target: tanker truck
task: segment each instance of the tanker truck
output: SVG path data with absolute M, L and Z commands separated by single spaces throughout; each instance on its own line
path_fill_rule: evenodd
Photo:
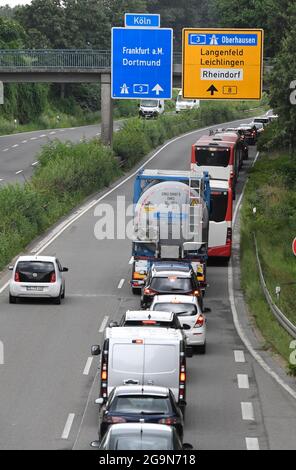
M 134 185 L 134 216 L 133 220 L 134 228 L 132 247 L 133 264 L 131 286 L 134 294 L 140 293 L 150 267 L 155 261 L 164 260 L 177 260 L 191 263 L 195 272 L 203 293 L 206 287 L 206 262 L 208 254 L 208 243 L 210 200 L 210 186 L 208 172 L 201 173 L 185 171 L 161 170 L 141 170 L 136 177 Z

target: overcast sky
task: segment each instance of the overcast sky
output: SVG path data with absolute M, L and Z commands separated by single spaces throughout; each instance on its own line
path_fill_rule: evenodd
M 31 2 L 31 0 L 0 0 L 0 6 L 3 6 L 8 4 L 11 7 L 13 7 L 17 5 L 21 5 L 30 4 Z

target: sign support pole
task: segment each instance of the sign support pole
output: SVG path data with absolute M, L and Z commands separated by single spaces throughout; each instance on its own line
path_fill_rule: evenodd
M 101 75 L 101 139 L 104 145 L 112 145 L 113 133 L 113 101 L 111 98 L 111 74 L 105 73 Z

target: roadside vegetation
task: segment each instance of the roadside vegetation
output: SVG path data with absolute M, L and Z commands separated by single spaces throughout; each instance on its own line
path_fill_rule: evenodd
M 263 294 L 260 283 L 256 261 L 253 234 L 256 235 L 261 264 L 268 289 L 274 300 L 286 316 L 296 325 L 296 318 L 295 302 L 296 296 L 296 261 L 291 249 L 292 241 L 296 235 L 296 165 L 287 151 L 275 151 L 268 153 L 263 153 L 251 173 L 247 186 L 241 216 L 241 250 L 242 284 L 248 304 L 257 324 L 265 339 L 267 347 L 271 348 L 283 356 L 288 363 L 291 352 L 289 348 L 292 339 L 279 324 L 270 310 Z M 275 289 L 277 285 L 281 287 L 280 301 L 276 300 Z M 296 370 L 295 366 L 290 365 L 290 371 L 296 375 Z M 252 213 L 255 206 L 256 214 Z

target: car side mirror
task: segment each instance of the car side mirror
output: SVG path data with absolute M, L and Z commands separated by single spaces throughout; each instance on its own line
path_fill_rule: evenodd
M 103 405 L 104 401 L 104 399 L 102 398 L 98 398 L 95 400 L 95 404 L 99 405 Z
M 118 327 L 118 323 L 115 321 L 113 321 L 109 323 L 109 327 L 111 327 L 109 328 Z
M 193 448 L 192 444 L 188 443 L 183 443 L 183 450 L 193 450 Z
M 185 324 L 183 324 L 182 329 L 183 330 L 190 330 L 191 328 L 189 325 Z
M 186 352 L 185 350 L 186 354 L 186 357 L 190 358 L 193 357 L 193 348 L 191 347 L 186 347 Z
M 66 267 L 63 267 L 62 270 L 62 272 L 67 272 L 70 270 Z
M 203 312 L 206 313 L 210 313 L 212 311 L 211 308 L 205 307 L 204 309 L 203 307 Z
M 97 439 L 96 441 L 92 441 L 90 444 L 91 447 L 94 448 L 98 448 L 100 447 L 100 443 Z
M 12 271 L 14 268 L 14 266 L 10 266 L 9 265 L 8 270 Z
M 93 356 L 97 356 L 101 354 L 101 349 L 99 345 L 93 345 L 91 348 L 91 353 Z

